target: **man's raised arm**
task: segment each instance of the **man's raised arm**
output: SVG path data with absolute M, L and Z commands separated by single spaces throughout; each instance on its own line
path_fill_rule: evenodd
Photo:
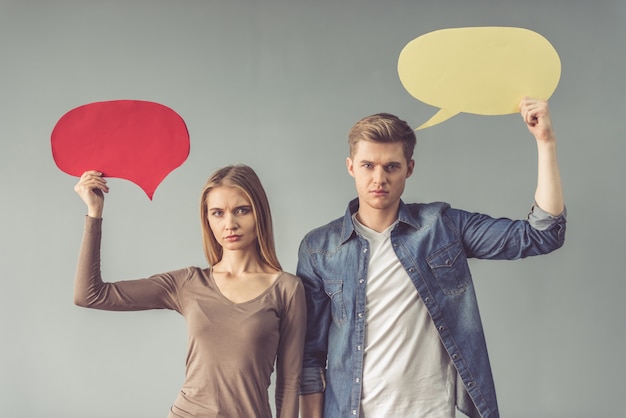
M 557 157 L 557 146 L 547 101 L 525 98 L 520 103 L 520 113 L 529 130 L 536 138 L 538 153 L 538 169 L 537 186 L 535 194 L 535 202 L 540 208 L 554 216 L 560 215 L 564 209 L 564 201 Z

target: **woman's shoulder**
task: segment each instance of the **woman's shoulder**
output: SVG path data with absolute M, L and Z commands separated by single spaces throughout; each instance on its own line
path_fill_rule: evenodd
M 289 272 L 280 270 L 278 273 L 278 278 L 276 279 L 287 283 L 296 283 L 300 282 L 300 278 L 293 274 Z
M 285 271 L 280 271 L 278 276 L 276 286 L 283 290 L 292 293 L 304 288 L 301 281 L 300 278 L 293 274 Z
M 188 266 L 180 269 L 170 271 L 161 275 L 162 276 L 170 277 L 173 281 L 179 283 L 180 287 L 199 281 L 205 283 L 207 278 L 210 273 L 210 268 L 203 268 L 195 266 Z

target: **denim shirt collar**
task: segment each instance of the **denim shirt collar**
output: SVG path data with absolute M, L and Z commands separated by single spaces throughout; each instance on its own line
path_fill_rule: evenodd
M 352 216 L 358 211 L 359 205 L 359 201 L 358 197 L 349 202 L 348 207 L 343 218 L 342 226 L 341 239 L 342 244 L 346 242 L 356 234 L 352 220 Z M 420 229 L 420 226 L 418 222 L 410 213 L 405 203 L 400 199 L 398 213 L 398 220 L 399 222 L 410 226 L 416 230 Z

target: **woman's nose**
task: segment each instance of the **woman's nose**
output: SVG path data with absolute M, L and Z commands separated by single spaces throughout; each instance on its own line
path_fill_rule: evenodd
M 226 215 L 226 221 L 225 226 L 226 224 L 226 229 L 229 230 L 233 231 L 239 228 L 238 227 L 238 226 L 234 216 L 230 215 Z

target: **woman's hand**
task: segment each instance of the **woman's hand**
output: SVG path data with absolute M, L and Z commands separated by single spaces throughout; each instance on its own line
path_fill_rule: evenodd
M 88 209 L 87 215 L 94 218 L 102 218 L 104 200 L 104 193 L 108 193 L 109 191 L 106 180 L 102 177 L 102 173 L 97 171 L 86 171 L 74 187 L 75 192 L 79 195 L 86 205 Z

